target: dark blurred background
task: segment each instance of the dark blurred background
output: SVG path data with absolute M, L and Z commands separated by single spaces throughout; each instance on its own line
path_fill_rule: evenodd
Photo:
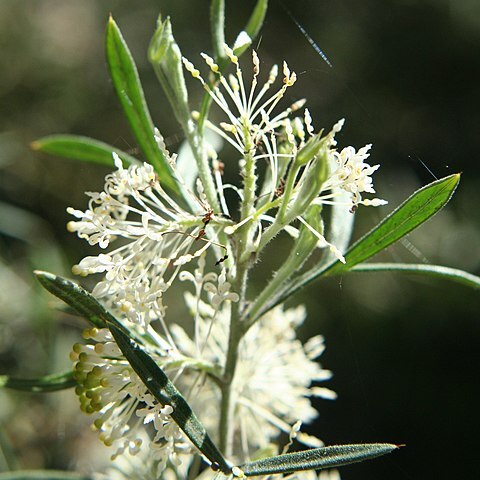
M 285 59 L 300 77 L 296 86 L 288 91 L 292 100 L 307 96 L 315 127 L 329 127 L 342 116 L 348 120 L 339 138 L 339 146 L 373 144 L 371 162 L 383 165 L 374 178 L 378 196 L 391 202 L 380 209 L 358 209 L 356 237 L 367 230 L 415 189 L 439 177 L 462 171 L 462 182 L 451 203 L 439 215 L 381 256 L 383 260 L 440 263 L 480 274 L 479 190 L 478 145 L 480 121 L 480 3 L 476 0 L 283 0 L 271 0 L 267 20 L 255 46 L 265 67 Z M 32 268 L 42 268 L 69 275 L 69 267 L 91 251 L 86 244 L 65 231 L 67 205 L 85 209 L 84 191 L 102 188 L 105 169 L 41 155 L 28 149 L 31 141 L 50 133 L 75 133 L 95 137 L 135 154 L 137 149 L 111 87 L 104 58 L 103 35 L 109 12 L 114 15 L 134 55 L 154 120 L 175 151 L 182 137 L 145 56 L 158 12 L 172 17 L 174 33 L 184 55 L 200 66 L 199 51 L 210 51 L 208 1 L 155 0 L 81 0 L 1 0 L 0 13 L 0 372 L 28 376 L 67 369 L 69 348 L 77 340 L 81 325 L 52 311 L 51 299 L 33 283 Z M 318 332 L 326 336 L 327 350 L 320 361 L 336 375 L 329 385 L 340 394 L 336 402 L 319 401 L 320 420 L 311 427 L 327 444 L 384 441 L 408 445 L 398 453 L 375 461 L 344 468 L 341 477 L 348 480 L 470 478 L 479 473 L 476 439 L 480 423 L 478 411 L 480 354 L 479 292 L 441 280 L 388 274 L 356 274 L 319 283 L 303 292 L 301 300 L 308 305 L 309 321 L 301 333 L 306 337 Z M 96 465 L 90 449 L 100 450 L 94 435 L 85 429 L 89 419 L 81 417 L 72 391 L 38 396 L 1 392 L 0 397 L 0 471 L 10 468 L 83 468 Z M 227 35 L 231 42 L 245 23 L 254 1 L 227 1 Z M 292 14 L 331 60 L 331 69 L 307 41 L 291 18 Z M 191 84 L 191 104 L 197 109 L 201 92 L 196 83 Z M 265 258 L 264 267 L 276 267 Z

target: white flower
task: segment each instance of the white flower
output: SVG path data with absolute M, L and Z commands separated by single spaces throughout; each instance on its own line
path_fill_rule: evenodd
M 315 359 L 324 351 L 323 338 L 320 336 L 312 337 L 304 346 L 296 337 L 295 329 L 305 320 L 305 310 L 301 306 L 294 309 L 283 310 L 282 306 L 278 306 L 267 313 L 250 329 L 240 344 L 240 356 L 235 379 L 235 389 L 237 393 L 238 417 L 246 419 L 240 427 L 241 433 L 245 438 L 252 438 L 253 443 L 257 442 L 259 447 L 265 444 L 296 421 L 309 422 L 319 414 L 311 405 L 309 396 L 321 396 L 327 398 L 334 398 L 333 392 L 327 389 L 321 391 L 311 387 L 313 383 L 329 380 L 331 372 L 322 368 Z M 317 441 L 299 433 L 298 439 L 312 446 L 318 446 Z M 328 391 L 328 395 L 323 394 Z
M 317 417 L 317 413 L 310 403 L 309 396 L 319 396 L 330 399 L 336 397 L 332 391 L 311 385 L 331 378 L 331 372 L 322 369 L 315 360 L 324 350 L 323 338 L 319 336 L 311 338 L 304 346 L 296 337 L 295 330 L 304 320 L 305 310 L 301 307 L 284 311 L 280 305 L 268 313 L 251 328 L 240 342 L 238 362 L 233 385 L 235 406 L 234 423 L 236 454 L 243 459 L 248 459 L 255 449 L 266 447 L 281 432 L 290 432 L 291 424 L 299 420 L 307 422 Z M 191 340 L 181 326 L 171 325 L 171 331 L 176 344 L 183 354 L 216 365 L 225 365 L 228 342 L 230 311 L 230 303 L 214 301 L 218 291 L 224 290 L 223 299 L 228 298 L 221 274 L 218 278 L 219 287 L 212 288 L 203 280 L 200 268 L 195 275 L 181 275 L 195 282 L 197 294 L 202 294 L 201 287 L 208 292 L 209 299 L 205 301 L 197 296 L 186 294 L 186 301 L 195 319 L 195 339 Z M 193 407 L 210 432 L 216 433 L 218 412 L 220 405 L 220 393 L 217 385 L 206 376 L 204 381 L 200 382 L 190 397 Z M 297 438 L 308 445 L 315 446 L 322 445 L 318 439 L 300 433 Z M 184 375 L 178 379 L 184 390 L 195 381 L 190 375 Z
M 259 143 L 270 144 L 270 134 L 277 128 L 284 125 L 284 120 L 291 112 L 300 108 L 304 101 L 297 102 L 289 108 L 274 116 L 271 116 L 274 109 L 284 95 L 286 90 L 296 82 L 296 73 L 290 71 L 285 61 L 283 65 L 283 86 L 268 98 L 264 98 L 278 77 L 278 69 L 276 65 L 271 69 L 267 80 L 258 93 L 255 92 L 258 82 L 257 78 L 260 71 L 260 63 L 256 52 L 252 51 L 254 73 L 250 89 L 247 91 L 238 61 L 232 50 L 225 46 L 225 52 L 236 68 L 236 74 L 229 76 L 228 80 L 220 74 L 214 60 L 204 53 L 202 55 L 210 69 L 216 74 L 226 96 L 218 86 L 210 87 L 203 79 L 200 74 L 188 60 L 184 59 L 185 68 L 196 78 L 200 80 L 215 102 L 227 116 L 229 122 L 221 122 L 219 128 L 210 122 L 207 123 L 208 127 L 214 130 L 242 154 L 256 148 Z
M 227 121 L 216 125 L 209 121 L 204 122 L 206 126 L 220 135 L 236 149 L 242 157 L 239 163 L 242 176 L 249 179 L 242 190 L 232 185 L 222 185 L 221 179 L 216 179 L 220 198 L 224 200 L 224 189 L 231 188 L 235 190 L 243 202 L 250 202 L 247 215 L 236 224 L 227 226 L 225 232 L 231 236 L 248 222 L 254 222 L 256 235 L 251 234 L 249 249 L 253 254 L 279 232 L 276 224 L 265 237 L 268 241 L 262 241 L 263 230 L 275 221 L 280 214 L 284 218 L 287 211 L 291 214 L 277 223 L 290 234 L 296 235 L 299 230 L 290 225 L 294 220 L 307 225 L 304 215 L 306 208 L 299 199 L 306 195 L 305 188 L 313 178 L 319 177 L 319 161 L 317 157 L 325 154 L 328 175 L 313 188 L 307 204 L 345 204 L 353 212 L 359 204 L 377 206 L 386 204 L 382 199 L 362 199 L 362 193 L 374 193 L 371 175 L 380 166 L 365 164 L 370 144 L 357 151 L 351 146 L 337 152 L 335 134 L 341 130 L 344 120 L 337 122 L 329 133 L 323 137 L 314 135 L 314 129 L 310 113 L 306 108 L 302 117 L 289 118 L 306 103 L 302 99 L 279 113 L 273 112 L 285 94 L 286 90 L 296 82 L 296 74 L 290 70 L 287 64 L 283 63 L 283 84 L 272 94 L 268 95 L 278 76 L 278 68 L 274 65 L 262 87 L 257 88 L 260 71 L 260 63 L 256 52 L 252 50 L 253 74 L 251 85 L 247 86 L 237 58 L 231 49 L 225 46 L 225 53 L 235 67 L 235 73 L 227 78 L 219 72 L 219 66 L 207 54 L 201 54 L 218 82 L 213 84 L 206 82 L 192 63 L 184 59 L 185 68 L 200 81 L 213 100 L 226 115 Z M 323 235 L 308 224 L 308 228 L 318 237 L 318 248 L 328 247 L 341 261 L 345 261 L 339 250 L 325 239 Z M 304 153 L 309 140 L 319 146 L 318 152 L 305 160 L 301 167 L 296 166 L 297 156 Z M 268 166 L 261 188 L 257 189 L 256 164 L 264 161 Z M 347 202 L 341 192 L 347 192 L 350 198 Z M 300 202 L 301 208 L 296 210 Z
M 143 441 L 140 451 L 134 455 L 122 455 L 118 456 L 113 460 L 104 473 L 95 473 L 92 478 L 95 480 L 181 480 L 187 478 L 190 461 L 184 461 L 180 466 L 174 461 L 170 464 L 160 473 L 159 468 L 160 463 L 156 457 L 156 451 L 149 447 L 150 443 L 146 431 L 139 434 Z M 176 458 L 176 454 L 174 454 L 173 460 Z
M 115 448 L 112 460 L 126 452 L 132 455 L 138 454 L 145 442 L 145 433 L 141 425 L 151 422 L 155 425 L 155 437 L 147 441 L 154 458 L 158 476 L 165 468 L 168 461 L 177 461 L 178 452 L 189 453 L 189 447 L 179 428 L 169 415 L 174 411 L 170 405 L 161 405 L 150 393 L 123 356 L 110 333 L 107 329 L 92 328 L 84 332 L 84 338 L 94 342 L 86 345 L 75 344 L 70 358 L 75 362 L 74 374 L 78 384 L 76 392 L 79 397 L 82 410 L 94 417 L 93 426 L 99 433 L 100 440 L 107 446 Z M 153 353 L 158 362 L 165 362 L 166 353 L 159 346 Z
M 79 220 L 69 222 L 68 229 L 92 244 L 106 250 L 118 238 L 124 239 L 120 246 L 105 253 L 86 257 L 73 267 L 73 272 L 83 276 L 99 273 L 104 274 L 104 279 L 95 286 L 93 293 L 97 298 L 102 298 L 108 307 L 116 308 L 125 313 L 130 321 L 145 326 L 153 319 L 164 319 L 165 309 L 162 300 L 163 293 L 168 289 L 184 265 L 200 255 L 213 243 L 218 245 L 215 229 L 211 227 L 217 220 L 199 186 L 200 199 L 189 192 L 192 205 L 197 209 L 192 212 L 185 210 L 166 193 L 157 179 L 152 166 L 148 164 L 134 165 L 125 170 L 118 156 L 113 153 L 117 170 L 106 176 L 104 192 L 86 194 L 90 197 L 89 208 L 84 212 L 70 208 L 67 210 Z
M 375 193 L 371 176 L 381 165 L 377 165 L 371 166 L 363 160 L 369 157 L 369 151 L 372 145 L 366 145 L 357 151 L 352 147 L 346 147 L 340 152 L 332 150 L 331 157 L 331 163 L 332 167 L 330 176 L 322 186 L 319 197 L 314 202 L 320 204 L 339 203 L 334 200 L 338 193 L 328 195 L 323 192 L 342 190 L 351 194 L 351 206 L 353 210 L 360 204 L 371 206 L 377 206 L 386 204 L 386 200 L 376 199 L 362 199 L 361 193 Z

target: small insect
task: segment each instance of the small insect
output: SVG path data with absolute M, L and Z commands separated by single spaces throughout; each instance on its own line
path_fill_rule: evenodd
M 214 212 L 210 207 L 205 213 L 202 220 L 203 226 L 199 231 L 195 238 L 197 240 L 210 241 L 203 238 L 206 233 L 206 228 L 209 223 L 214 215 Z M 215 242 L 210 243 L 217 245 L 225 250 L 225 255 L 216 261 L 215 265 L 217 266 L 225 261 L 228 257 L 227 249 L 225 245 Z M 217 215 L 231 220 L 230 216 L 224 213 Z
M 285 186 L 285 182 L 284 178 L 281 178 L 279 182 L 279 186 L 278 187 L 275 191 L 275 195 L 276 197 L 280 197 L 284 192 Z
M 228 254 L 226 253 L 225 255 L 218 260 L 216 261 L 215 266 L 217 266 L 222 263 L 228 258 Z M 223 248 L 223 245 L 222 246 Z
M 207 225 L 208 225 L 214 214 L 213 210 L 212 209 L 208 209 L 205 214 L 202 220 L 203 224 L 203 226 L 198 233 L 195 239 L 198 240 L 204 236 L 206 232 L 205 230 Z
M 206 227 L 212 218 L 212 217 L 214 214 L 213 210 L 212 209 L 208 209 L 205 214 L 202 221 L 203 221 L 204 226 Z
M 201 229 L 199 233 L 195 236 L 187 232 L 176 230 L 172 230 L 162 233 L 162 235 L 173 234 L 177 234 L 182 235 L 193 238 L 195 240 L 200 240 L 207 243 L 214 245 L 221 248 L 225 251 L 225 255 L 218 260 L 217 260 L 215 264 L 216 266 L 225 261 L 228 257 L 228 251 L 226 246 L 218 242 L 216 242 L 207 238 L 203 238 L 205 234 L 204 229 Z M 171 259 L 169 267 L 174 267 L 176 259 Z

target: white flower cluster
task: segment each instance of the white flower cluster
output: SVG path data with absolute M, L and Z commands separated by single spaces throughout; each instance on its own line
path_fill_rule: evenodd
M 141 449 L 144 442 L 139 426 L 152 422 L 156 433 L 154 437 L 149 443 L 150 456 L 158 465 L 157 475 L 161 473 L 169 462 L 179 463 L 178 454 L 190 451 L 181 431 L 170 415 L 174 411 L 170 405 L 161 405 L 150 393 L 123 356 L 108 329 L 92 328 L 84 332 L 84 338 L 95 343 L 85 345 L 76 343 L 70 356 L 75 363 L 74 374 L 78 384 L 76 392 L 79 397 L 82 410 L 94 416 L 93 427 L 99 431 L 99 437 L 106 446 L 112 446 L 116 449 L 112 456 L 112 460 L 126 451 L 135 456 Z M 157 350 L 157 359 L 162 362 L 162 358 Z
M 254 222 L 257 226 L 257 240 L 252 246 L 252 252 L 261 244 L 262 221 L 268 225 L 276 219 L 267 212 L 280 206 L 280 210 L 295 210 L 298 200 L 306 195 L 306 187 L 312 179 L 319 177 L 318 149 L 316 154 L 307 159 L 300 169 L 295 164 L 302 152 L 308 151 L 308 140 L 320 145 L 328 158 L 324 160 L 328 165 L 328 175 L 319 183 L 314 195 L 309 200 L 308 204 L 342 204 L 353 212 L 359 204 L 370 206 L 379 206 L 388 203 L 381 199 L 362 199 L 362 193 L 375 193 L 371 176 L 380 165 L 371 166 L 365 162 L 371 145 L 361 148 L 358 152 L 352 147 L 347 147 L 339 152 L 335 149 L 336 143 L 335 136 L 342 128 L 344 120 L 339 121 L 326 136 L 315 135 L 310 112 L 306 108 L 302 117 L 289 118 L 291 114 L 301 109 L 306 101 L 300 100 L 278 114 L 272 112 L 285 95 L 286 90 L 296 82 L 296 74 L 290 70 L 287 64 L 283 63 L 283 80 L 281 88 L 267 98 L 267 94 L 278 76 L 278 69 L 276 65 L 272 68 L 264 85 L 256 92 L 260 70 L 260 62 L 256 53 L 252 50 L 253 64 L 253 77 L 249 90 L 245 84 L 238 59 L 229 47 L 225 45 L 225 53 L 235 67 L 235 75 L 230 75 L 228 79 L 219 72 L 219 66 L 207 54 L 201 54 L 219 83 L 211 85 L 203 79 L 192 63 L 184 59 L 185 68 L 200 81 L 213 100 L 227 116 L 229 122 L 221 122 L 219 126 L 208 121 L 204 124 L 219 135 L 236 149 L 242 157 L 240 164 L 242 175 L 246 175 L 245 167 L 250 157 L 253 164 L 251 172 L 252 183 L 256 182 L 255 165 L 259 162 L 266 162 L 269 168 L 260 192 L 252 200 L 250 215 L 235 225 L 228 226 L 225 231 L 231 235 L 248 222 Z M 296 220 L 306 225 L 303 208 L 286 222 L 285 230 L 295 236 L 299 231 L 289 224 Z M 309 225 L 319 240 L 319 248 L 329 247 L 340 260 L 345 261 L 335 246 L 330 244 L 320 232 Z M 218 181 L 219 197 L 224 198 L 223 189 L 232 188 L 245 200 L 245 191 Z M 350 199 L 345 201 L 345 191 Z
M 236 451 L 239 460 L 249 459 L 255 451 L 268 447 L 280 433 L 288 433 L 295 421 L 309 422 L 316 418 L 317 412 L 311 405 L 309 398 L 313 396 L 333 399 L 337 396 L 329 389 L 311 385 L 331 378 L 331 371 L 322 369 L 315 359 L 324 350 L 323 337 L 314 337 L 304 346 L 296 337 L 294 328 L 304 321 L 305 313 L 302 307 L 284 311 L 282 307 L 277 307 L 264 316 L 243 338 L 239 347 L 239 358 L 233 387 L 235 402 L 234 426 Z M 202 345 L 201 357 L 204 361 L 224 363 L 226 354 L 225 347 L 228 343 L 228 308 L 224 308 L 218 315 L 212 307 L 187 294 L 186 300 L 194 315 L 198 315 L 200 339 L 208 338 Z M 220 392 L 214 384 L 202 384 L 201 390 L 192 399 L 193 408 L 200 412 L 200 419 L 214 433 L 220 402 Z M 195 339 L 191 339 L 179 325 L 172 325 L 172 333 L 177 343 L 185 354 L 192 355 L 198 350 Z M 308 446 L 319 446 L 323 444 L 316 438 L 300 432 L 296 439 Z M 187 375 L 179 381 L 189 380 Z
M 368 206 L 379 206 L 388 203 L 384 200 L 375 198 L 373 199 L 362 199 L 362 193 L 375 193 L 371 176 L 379 167 L 380 165 L 371 166 L 363 161 L 369 156 L 371 145 L 367 145 L 356 152 L 355 148 L 350 146 L 345 148 L 340 152 L 332 151 L 331 159 L 332 169 L 332 173 L 322 186 L 321 192 L 333 191 L 340 189 L 351 194 L 351 205 L 353 210 L 360 204 Z M 336 202 L 330 199 L 335 198 L 335 194 L 328 195 L 322 194 L 313 202 L 319 204 L 332 204 Z
M 317 416 L 317 411 L 311 406 L 309 397 L 315 396 L 331 399 L 337 398 L 335 393 L 328 389 L 311 385 L 327 380 L 332 376 L 330 371 L 322 369 L 316 360 L 324 350 L 323 336 L 312 337 L 304 346 L 296 337 L 296 330 L 305 320 L 305 309 L 301 307 L 284 311 L 281 305 L 269 312 L 247 332 L 240 342 L 238 364 L 233 386 L 235 401 L 234 427 L 240 460 L 248 459 L 255 450 L 264 448 L 282 432 L 288 433 L 295 421 L 309 422 Z M 179 325 L 171 325 L 171 331 L 176 343 L 184 355 L 200 359 L 207 363 L 225 365 L 227 352 L 231 303 L 223 301 L 219 302 L 208 281 L 211 274 L 203 275 L 204 264 L 201 259 L 194 275 L 182 273 L 182 277 L 193 282 L 198 295 L 186 294 L 184 298 L 195 321 L 195 335 L 193 340 Z M 219 391 L 215 384 L 202 385 L 199 395 L 193 396 L 193 406 L 199 411 L 203 422 L 215 433 L 215 423 L 220 401 Z M 301 433 L 296 437 L 309 446 L 318 446 L 322 443 L 317 439 Z M 209 293 L 209 301 L 203 301 L 201 297 L 201 287 Z M 235 301 L 239 298 L 230 293 L 223 297 Z M 221 286 L 224 280 L 220 274 L 218 281 Z
M 257 450 L 267 448 L 280 433 L 289 433 L 293 424 L 299 420 L 307 423 L 317 416 L 308 397 L 315 396 L 332 399 L 336 396 L 330 389 L 318 387 L 316 383 L 329 379 L 332 373 L 323 369 L 315 360 L 324 350 L 323 337 L 313 337 L 304 346 L 296 337 L 295 330 L 305 319 L 304 307 L 284 311 L 281 306 L 267 313 L 245 336 L 239 346 L 238 370 L 233 387 L 235 398 L 234 434 L 238 460 L 245 461 Z M 74 346 L 71 358 L 75 363 L 75 376 L 80 385 L 77 389 L 83 411 L 95 416 L 93 423 L 105 445 L 116 447 L 113 458 L 126 451 L 135 456 L 144 444 L 141 428 L 143 424 L 152 423 L 155 433 L 149 444 L 150 455 L 158 464 L 158 473 L 172 462 L 177 463 L 182 460 L 188 464 L 192 451 L 179 429 L 170 417 L 171 407 L 157 402 L 131 368 L 118 348 L 108 330 L 93 328 L 84 332 L 84 337 L 90 342 L 86 345 L 78 344 Z M 185 300 L 195 325 L 193 338 L 178 324 L 169 324 L 170 340 L 154 337 L 158 345 L 149 344 L 149 353 L 172 376 L 214 439 L 217 434 L 217 422 L 221 399 L 217 375 L 225 364 L 227 352 L 231 303 L 238 301 L 238 295 L 230 291 L 230 285 L 225 279 L 225 269 L 218 275 L 211 272 L 204 274 L 205 259 L 202 255 L 195 273 L 181 272 L 181 280 L 193 282 L 195 294 L 185 293 Z M 322 443 L 316 438 L 299 432 L 296 439 L 310 446 L 318 446 Z M 150 326 L 149 333 L 155 335 Z
M 67 211 L 80 220 L 68 222 L 68 229 L 93 244 L 105 250 L 115 239 L 124 238 L 123 244 L 114 250 L 85 258 L 72 268 L 73 273 L 84 276 L 103 272 L 105 278 L 97 283 L 92 293 L 98 298 L 102 298 L 108 306 L 113 306 L 125 313 L 129 321 L 145 327 L 154 319 L 163 319 L 165 312 L 161 297 L 171 285 L 183 266 L 199 256 L 212 244 L 212 240 L 205 237 L 205 217 L 211 210 L 200 188 L 199 198 L 189 191 L 193 203 L 199 210 L 193 214 L 184 209 L 167 194 L 158 181 L 151 165 L 132 165 L 125 170 L 120 159 L 114 152 L 116 171 L 106 177 L 104 192 L 87 192 L 90 198 L 89 209 L 84 212 L 71 208 Z
M 90 199 L 87 211 L 68 210 L 77 220 L 68 223 L 68 229 L 105 252 L 84 258 L 72 270 L 78 275 L 103 274 L 93 292 L 131 332 L 148 341 L 147 350 L 179 388 L 215 441 L 219 439 L 219 412 L 222 407 L 223 386 L 231 380 L 232 433 L 235 461 L 249 461 L 257 452 L 271 448 L 271 442 L 283 432 L 309 446 L 320 446 L 322 441 L 299 431 L 300 422 L 310 422 L 318 414 L 311 404 L 310 397 L 336 398 L 334 392 L 317 384 L 330 378 L 331 372 L 322 368 L 317 360 L 325 348 L 322 336 L 315 336 L 303 345 L 295 336 L 306 315 L 303 307 L 286 310 L 280 305 L 268 311 L 244 331 L 236 346 L 238 352 L 231 379 L 226 376 L 233 321 L 247 323 L 241 315 L 248 310 L 247 288 L 239 273 L 250 269 L 268 242 L 283 229 L 297 240 L 304 226 L 315 235 L 318 247 L 327 247 L 344 262 L 341 252 L 324 238 L 320 220 L 310 217 L 321 210 L 314 205 L 342 204 L 353 212 L 359 204 L 377 206 L 386 202 L 379 199 L 364 199 L 362 194 L 374 192 L 371 175 L 379 168 L 366 163 L 370 144 L 356 151 L 352 146 L 337 151 L 335 136 L 344 125 L 341 119 L 327 135 L 315 134 L 310 113 L 305 109 L 301 117 L 290 117 L 304 105 L 303 99 L 277 114 L 273 111 L 297 78 L 284 62 L 282 87 L 268 97 L 279 71 L 274 66 L 257 93 L 260 61 L 253 51 L 253 80 L 247 89 L 236 55 L 227 46 L 226 53 L 236 70 L 228 79 L 219 73 L 219 67 L 208 55 L 203 56 L 217 82 L 207 83 L 189 61 L 184 59 L 185 68 L 198 79 L 228 118 L 218 126 L 208 121 L 204 124 L 232 145 L 241 156 L 239 163 L 242 186 L 224 184 L 217 154 L 209 154 L 217 190 L 215 202 L 208 202 L 201 180 L 197 180 L 196 194 L 189 190 L 177 172 L 174 157 L 170 162 L 184 198 L 177 202 L 162 186 L 150 164 L 123 166 L 119 157 L 114 154 L 116 170 L 106 177 L 102 193 L 87 193 Z M 175 478 L 182 478 L 177 467 L 182 457 L 188 467 L 194 452 L 171 417 L 172 406 L 159 404 L 131 368 L 107 330 L 90 329 L 86 334 L 89 345 L 75 344 L 72 355 L 82 409 L 94 415 L 94 423 L 104 444 L 116 446 L 114 457 L 127 451 L 136 456 L 145 443 L 142 425 L 151 424 L 154 432 L 149 438 L 149 458 L 155 460 L 157 476 L 173 469 Z M 176 279 L 192 283 L 194 292 L 183 295 L 194 326 L 167 319 L 164 295 Z M 230 220 L 225 190 L 234 189 L 241 202 L 240 220 Z M 290 479 L 309 480 L 317 477 L 311 471 L 289 475 Z M 212 245 L 216 263 L 207 258 L 207 251 Z M 159 319 L 161 328 L 155 330 L 150 322 Z M 220 204 L 222 212 L 214 212 L 210 204 Z M 256 168 L 260 162 L 266 163 L 266 169 Z

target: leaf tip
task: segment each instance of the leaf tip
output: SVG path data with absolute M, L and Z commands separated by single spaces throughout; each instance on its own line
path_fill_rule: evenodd
M 44 271 L 40 270 L 34 270 L 34 274 L 37 279 L 41 284 L 41 285 L 49 291 L 51 291 L 51 284 L 56 281 L 57 276 L 49 272 Z
M 118 28 L 117 24 L 114 19 L 112 14 L 110 11 L 107 26 L 107 31 L 111 30 L 112 29 L 116 29 Z
M 37 140 L 33 141 L 29 145 L 32 150 L 37 151 L 41 150 L 42 145 L 41 141 Z
M 48 272 L 41 270 L 34 270 L 33 272 L 36 277 L 38 278 L 42 277 L 53 278 L 54 276 L 54 275 Z

